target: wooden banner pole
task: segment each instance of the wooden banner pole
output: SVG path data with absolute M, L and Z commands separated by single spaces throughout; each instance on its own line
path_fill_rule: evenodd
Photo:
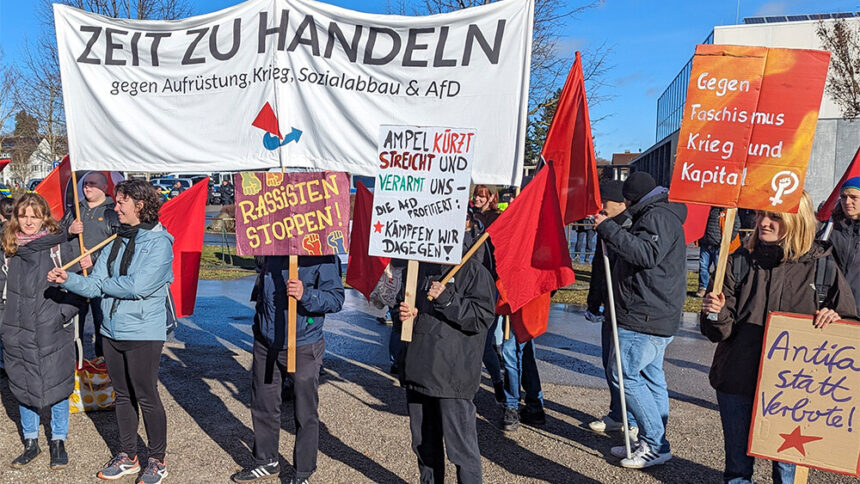
M 508 340 L 510 337 L 510 330 L 511 328 L 510 317 L 511 316 L 508 315 L 504 316 L 504 340 Z
M 287 340 L 287 369 L 288 373 L 296 373 L 296 340 L 297 300 L 290 296 L 288 299 L 288 317 Z M 298 256 L 292 254 L 289 258 L 289 279 L 294 280 L 298 279 Z
M 794 484 L 808 484 L 809 467 L 798 465 L 796 465 L 795 472 L 794 480 Z
M 445 285 L 453 278 L 466 262 L 468 260 L 472 257 L 481 245 L 489 238 L 489 234 L 485 231 L 473 244 L 466 253 L 461 260 L 460 263 L 451 268 L 440 281 L 441 284 Z M 430 302 L 434 299 L 428 295 L 427 298 Z
M 81 221 L 80 211 L 79 196 L 77 190 L 77 180 L 76 173 L 72 168 L 71 173 L 73 191 L 73 195 L 75 212 L 75 221 Z M 78 236 L 79 245 L 81 254 L 83 254 L 87 251 L 84 245 L 83 234 L 83 230 Z M 87 269 L 83 269 L 83 274 L 86 278 L 87 274 Z M 65 203 L 65 200 L 62 202 Z
M 97 244 L 60 268 L 63 270 L 68 270 L 72 266 L 87 256 L 99 250 L 106 245 L 115 239 L 118 235 L 114 234 Z
M 415 307 L 418 272 L 419 270 L 419 262 L 415 260 L 409 260 L 407 267 L 407 274 L 405 290 L 405 302 L 410 309 Z M 401 341 L 412 342 L 413 319 L 415 319 L 411 317 L 402 321 Z
M 734 223 L 737 212 L 737 208 L 730 208 L 726 210 L 719 254 L 714 277 L 713 293 L 718 294 L 722 293 L 724 279 L 733 231 Z M 708 319 L 712 321 L 716 321 L 718 316 L 717 313 L 708 313 Z

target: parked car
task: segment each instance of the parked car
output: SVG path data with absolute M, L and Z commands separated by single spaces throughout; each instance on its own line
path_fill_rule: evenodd
M 44 179 L 42 178 L 33 178 L 29 180 L 28 179 L 26 186 L 27 190 L 29 191 L 33 191 L 38 184 Z

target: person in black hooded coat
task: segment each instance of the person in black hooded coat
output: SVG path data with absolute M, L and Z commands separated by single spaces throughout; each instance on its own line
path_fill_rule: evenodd
M 68 241 L 68 236 L 51 216 L 47 202 L 39 194 L 29 193 L 20 197 L 15 203 L 11 219 L 6 225 L 2 239 L 7 273 L 0 272 L 0 286 L 5 288 L 6 298 L 3 308 L 3 320 L 0 330 L 4 346 L 4 358 L 11 391 L 19 403 L 25 451 L 11 463 L 13 468 L 20 468 L 32 461 L 41 452 L 38 446 L 39 410 L 47 407 L 51 407 L 51 468 L 62 468 L 69 463 L 64 444 L 68 431 L 69 397 L 74 389 L 75 358 L 73 317 L 77 314 L 81 299 L 49 283 L 45 275 L 53 268 L 75 258 L 79 253 L 77 241 Z M 84 269 L 92 264 L 87 257 L 83 263 Z
M 408 307 L 400 293 L 400 319 L 405 320 L 411 315 L 415 318 L 412 339 L 400 353 L 401 384 L 407 391 L 407 401 L 412 437 L 412 447 L 417 457 L 421 483 L 444 482 L 445 461 L 442 447 L 457 468 L 457 481 L 461 483 L 481 483 L 481 458 L 477 440 L 476 411 L 473 399 L 480 385 L 482 360 L 487 332 L 495 318 L 496 289 L 490 272 L 481 264 L 482 254 L 476 253 L 445 286 L 438 282 L 449 268 L 438 264 L 420 263 L 415 308 Z M 465 246 L 472 245 L 467 239 Z

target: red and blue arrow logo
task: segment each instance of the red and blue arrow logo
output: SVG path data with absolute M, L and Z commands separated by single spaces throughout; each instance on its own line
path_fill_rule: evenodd
M 275 150 L 293 141 L 298 142 L 302 134 L 302 131 L 294 127 L 291 130 L 286 136 L 282 136 L 280 132 L 278 119 L 269 103 L 267 101 L 251 125 L 265 131 L 263 138 L 263 144 L 266 149 L 271 150 Z

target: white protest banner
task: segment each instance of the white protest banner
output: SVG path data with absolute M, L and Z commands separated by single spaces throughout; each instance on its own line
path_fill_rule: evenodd
M 108 18 L 61 5 L 54 6 L 57 37 L 71 156 L 77 169 L 176 171 L 195 172 L 257 170 L 284 165 L 375 176 L 376 134 L 381 124 L 418 124 L 432 126 L 471 126 L 491 141 L 474 161 L 473 179 L 478 183 L 519 185 L 523 161 L 534 0 L 504 0 L 447 14 L 419 17 L 366 14 L 307 0 L 251 0 L 220 11 L 177 21 L 138 21 Z
M 765 331 L 763 348 L 749 440 L 749 455 L 801 465 L 854 476 L 860 475 L 860 432 L 857 432 L 860 415 L 857 411 L 860 385 L 860 327 L 857 323 L 842 321 L 831 324 L 822 330 L 814 327 L 810 316 L 774 312 L 770 314 Z
M 450 264 L 458 264 L 461 258 L 472 165 L 475 158 L 476 131 L 472 129 L 408 126 L 384 126 L 379 127 L 378 169 L 375 184 L 368 255 Z

